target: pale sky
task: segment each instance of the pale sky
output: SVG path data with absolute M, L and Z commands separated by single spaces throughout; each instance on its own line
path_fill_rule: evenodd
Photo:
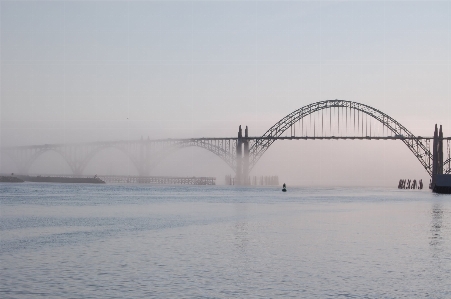
M 239 125 L 250 126 L 250 135 L 259 136 L 287 114 L 305 105 L 322 100 L 341 99 L 364 103 L 387 113 L 417 135 L 432 136 L 434 123 L 443 124 L 445 136 L 451 136 L 451 1 L 109 1 L 1 1 L 1 64 L 0 141 L 2 146 L 54 143 L 138 139 L 142 136 L 152 138 L 235 137 Z M 291 184 L 321 184 L 326 181 L 333 185 L 396 185 L 400 178 L 430 179 L 419 163 L 402 142 L 382 141 L 348 141 L 342 142 L 294 141 L 274 143 L 255 168 L 255 174 L 277 175 Z M 183 168 L 182 175 L 214 175 L 220 180 L 231 171 L 223 161 L 202 149 L 187 149 L 174 156 L 152 174 L 171 175 Z M 3 156 L 0 172 L 13 170 L 10 162 Z M 109 163 L 107 158 L 98 157 L 98 165 Z M 56 172 L 65 170 L 64 162 L 60 162 Z

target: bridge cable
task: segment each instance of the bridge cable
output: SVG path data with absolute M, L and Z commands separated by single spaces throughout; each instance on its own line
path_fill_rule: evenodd
M 314 132 L 313 137 L 315 137 L 316 131 L 316 119 L 314 116 Z
M 330 130 L 329 134 L 333 133 L 332 132 L 331 126 L 332 120 L 331 122 L 332 116 L 332 109 L 329 109 L 330 117 Z
M 298 129 L 301 129 L 301 109 L 299 112 L 298 125 Z M 303 108 L 302 110 L 302 116 L 303 114 Z M 301 137 L 302 135 L 302 129 L 301 131 Z M 302 117 L 303 119 L 303 116 Z
M 345 119 L 345 135 L 347 132 L 347 117 L 348 119 L 347 114 L 347 105 L 345 108 L 346 121 Z
M 360 112 L 358 109 L 357 114 L 357 124 L 358 134 L 360 135 L 362 129 L 361 125 Z M 363 132 L 362 135 L 363 137 Z
M 368 117 L 369 116 L 365 115 L 365 135 L 368 136 Z
M 362 121 L 362 138 L 364 134 L 364 120 L 363 119 L 364 115 L 362 113 L 362 119 L 361 117 Z
M 337 112 L 337 107 L 334 107 L 333 112 L 333 118 L 336 116 Z M 334 132 L 334 134 L 335 134 L 335 133 Z
M 311 117 L 312 115 L 311 108 L 310 106 L 310 111 L 309 115 L 310 121 L 310 128 L 311 126 Z
M 304 116 L 301 120 L 302 126 L 301 131 L 301 135 L 302 137 L 304 133 L 303 128 L 303 122 Z

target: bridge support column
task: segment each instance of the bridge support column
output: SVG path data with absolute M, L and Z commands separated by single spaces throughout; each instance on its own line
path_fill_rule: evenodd
M 440 125 L 440 129 L 438 131 L 437 125 L 437 123 L 435 126 L 433 144 L 433 150 L 432 157 L 433 155 L 432 168 L 432 175 L 431 186 L 432 188 L 435 184 L 436 175 L 439 174 L 443 174 L 443 136 L 442 125 Z
M 236 177 L 235 181 L 237 185 L 242 185 L 242 177 L 243 171 L 242 162 L 242 144 L 243 142 L 242 137 L 242 133 L 241 124 L 239 127 L 237 144 L 236 145 Z
M 438 162 L 437 173 L 439 174 L 443 174 L 443 136 L 442 125 L 440 125 L 439 133 L 438 146 L 437 145 L 438 151 Z
M 243 139 L 241 124 L 239 127 L 237 144 L 236 145 L 236 176 L 235 181 L 237 185 L 250 185 L 249 176 L 249 141 L 247 138 L 249 137 L 248 132 L 248 128 L 246 125 L 245 134 Z
M 243 156 L 242 173 L 243 179 L 242 177 L 243 185 L 250 185 L 249 174 L 249 140 L 247 139 L 249 135 L 248 134 L 248 126 L 246 126 L 245 131 L 245 139 L 243 142 L 244 145 L 243 150 Z
M 69 165 L 72 171 L 72 174 L 77 176 L 81 176 L 83 172 L 84 168 L 83 163 L 80 161 L 76 160 L 76 158 L 74 158 L 70 160 L 67 160 L 67 162 Z

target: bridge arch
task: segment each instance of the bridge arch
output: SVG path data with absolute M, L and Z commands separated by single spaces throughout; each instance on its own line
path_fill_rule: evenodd
M 126 157 L 128 157 L 135 167 L 140 175 L 144 175 L 144 170 L 143 169 L 144 165 L 141 164 L 135 156 L 132 155 L 131 151 L 126 148 L 125 146 L 121 146 L 121 144 L 110 144 L 106 143 L 94 148 L 89 152 L 87 154 L 84 158 L 80 163 L 80 174 L 82 173 L 90 161 L 98 154 L 102 151 L 108 149 L 116 149 L 123 153 Z
M 4 154 L 4 156 L 7 156 L 13 163 L 16 169 L 15 173 L 26 174 L 27 168 L 25 167 L 25 163 L 24 163 L 16 156 L 11 152 L 9 151 L 2 150 L 0 153 L 0 154 Z
M 236 141 L 231 139 L 222 139 L 218 140 L 220 144 L 214 144 L 209 140 L 195 139 L 190 140 L 177 142 L 172 144 L 166 148 L 154 154 L 149 166 L 151 170 L 158 165 L 161 161 L 176 151 L 189 147 L 197 147 L 202 148 L 216 155 L 222 160 L 234 171 L 236 171 L 236 160 L 234 155 L 236 151 Z M 225 146 L 224 142 L 228 142 L 229 146 Z
M 283 133 L 289 129 L 297 122 L 307 116 L 317 111 L 334 108 L 347 108 L 362 112 L 375 119 L 384 125 L 388 129 L 396 135 L 406 137 L 403 142 L 415 156 L 430 175 L 432 175 L 432 154 L 427 146 L 421 140 L 415 139 L 415 135 L 393 118 L 377 109 L 361 103 L 335 99 L 337 100 L 333 100 L 321 101 L 304 106 L 290 113 L 276 123 L 263 134 L 261 139 L 257 140 L 251 147 L 249 152 L 250 154 L 249 172 L 269 147 L 276 140 L 264 137 L 280 137 Z
M 68 165 L 74 175 L 82 175 L 83 171 L 91 159 L 101 151 L 107 148 L 114 148 L 119 150 L 125 154 L 133 163 L 139 172 L 139 163 L 128 150 L 114 143 L 105 143 L 107 144 L 93 145 L 88 146 L 88 150 L 84 150 L 76 145 L 45 145 L 30 149 L 26 148 L 20 148 L 16 151 L 12 150 L 6 150 L 2 151 L 14 161 L 18 169 L 18 173 L 27 174 L 29 170 L 39 157 L 48 152 L 54 152 L 60 155 Z
M 66 162 L 74 175 L 80 175 L 89 163 L 97 154 L 106 149 L 111 148 L 118 150 L 127 156 L 136 168 L 140 176 L 149 175 L 150 170 L 154 167 L 163 159 L 175 151 L 187 147 L 199 147 L 207 150 L 219 157 L 235 171 L 236 161 L 236 144 L 237 142 L 235 138 L 219 138 L 215 139 L 207 138 L 199 138 L 201 139 L 149 140 L 125 141 L 105 142 L 96 142 L 81 144 L 48 144 L 36 146 L 22 146 L 7 148 L 2 148 L 1 152 L 7 155 L 15 163 L 19 173 L 27 174 L 29 169 L 42 154 L 53 151 L 59 154 Z
M 36 161 L 36 160 L 44 154 L 50 152 L 54 152 L 60 155 L 70 168 L 74 174 L 75 173 L 76 173 L 78 166 L 76 162 L 75 161 L 71 161 L 68 157 L 60 148 L 54 147 L 45 147 L 45 146 L 32 151 L 32 152 L 28 159 L 24 160 L 17 159 L 10 155 L 10 156 L 13 160 L 17 160 L 16 164 L 18 167 L 20 173 L 27 174 L 31 167 Z
M 174 152 L 187 147 L 199 147 L 208 150 L 220 158 L 233 169 L 235 169 L 236 160 L 234 158 L 233 153 L 230 149 L 235 148 L 235 146 L 226 147 L 223 143 L 226 142 L 232 143 L 237 141 L 220 139 L 216 141 L 221 144 L 214 144 L 211 140 L 195 139 L 191 139 L 187 140 L 170 142 L 166 145 L 162 146 L 158 151 L 153 150 L 148 142 L 142 140 L 137 142 L 134 142 L 132 146 L 138 147 L 135 150 L 131 149 L 129 143 L 106 143 L 96 147 L 89 152 L 80 163 L 80 169 L 83 170 L 95 155 L 96 155 L 101 151 L 108 148 L 114 148 L 119 150 L 125 154 L 133 163 L 141 176 L 147 176 L 151 170 L 155 167 L 164 159 Z M 142 156 L 137 153 L 135 153 L 140 150 Z

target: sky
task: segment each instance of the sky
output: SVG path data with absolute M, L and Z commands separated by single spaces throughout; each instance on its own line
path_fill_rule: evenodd
M 380 110 L 394 118 L 416 135 L 432 136 L 435 123 L 443 125 L 445 136 L 451 136 L 451 1 L 0 1 L 1 78 L 0 119 L 0 145 L 4 146 L 136 139 L 147 138 L 236 137 L 238 125 L 249 126 L 250 136 L 259 136 L 290 112 L 314 102 L 337 99 L 359 102 Z M 281 180 L 293 185 L 329 185 L 396 186 L 400 178 L 429 180 L 427 173 L 406 146 L 399 141 L 278 141 L 271 146 L 250 175 L 278 175 Z M 219 184 L 232 171 L 222 160 L 201 148 L 188 148 L 175 153 L 153 171 L 152 175 L 216 176 Z M 136 173 L 128 158 L 113 150 L 107 150 L 92 161 L 84 173 Z M 47 153 L 36 162 L 30 172 L 68 172 L 67 163 L 55 154 Z M 0 172 L 14 171 L 15 167 L 10 158 L 0 155 Z

